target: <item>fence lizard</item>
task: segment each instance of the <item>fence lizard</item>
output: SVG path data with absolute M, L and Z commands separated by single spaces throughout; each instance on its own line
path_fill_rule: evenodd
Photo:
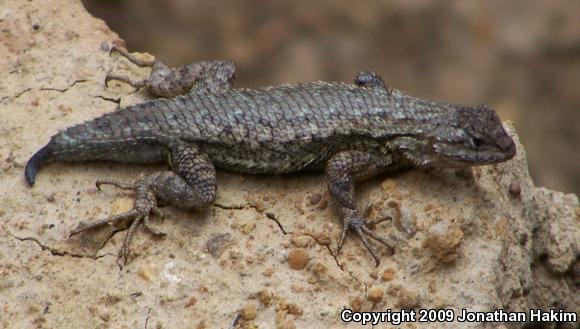
M 392 250 L 387 240 L 377 235 L 369 228 L 370 222 L 356 209 L 354 183 L 384 171 L 402 167 L 430 168 L 435 167 L 461 167 L 491 164 L 511 159 L 516 151 L 514 142 L 507 134 L 494 110 L 482 105 L 473 107 L 427 101 L 386 86 L 380 76 L 372 72 L 359 72 L 353 84 L 336 82 L 310 82 L 251 89 L 232 89 L 236 67 L 231 61 L 204 61 L 171 69 L 160 61 L 144 61 L 119 48 L 112 48 L 135 64 L 153 68 L 150 75 L 145 81 L 133 81 L 124 76 L 109 75 L 107 80 L 118 79 L 137 87 L 145 87 L 153 94 L 164 97 L 122 109 L 66 129 L 53 136 L 49 142 L 30 158 L 25 169 L 25 179 L 32 186 L 40 166 L 53 161 L 74 161 L 105 160 L 128 163 L 170 163 L 172 171 L 163 171 L 130 184 L 109 180 L 99 180 L 96 185 L 110 184 L 126 190 L 135 190 L 135 207 L 127 212 L 87 224 L 80 224 L 71 234 L 84 232 L 103 225 L 125 220 L 132 220 L 118 258 L 123 264 L 127 261 L 130 241 L 139 224 L 155 235 L 164 234 L 149 225 L 150 213 L 159 213 L 157 202 L 189 209 L 202 209 L 213 203 L 216 197 L 215 167 L 247 174 L 284 174 L 313 169 L 325 170 L 328 188 L 343 222 L 337 252 L 341 250 L 347 231 L 352 230 L 367 248 L 378 266 L 380 257 L 368 238 L 372 238 Z

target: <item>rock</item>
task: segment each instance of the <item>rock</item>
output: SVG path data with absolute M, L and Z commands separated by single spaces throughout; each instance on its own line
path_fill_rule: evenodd
M 308 254 L 304 248 L 294 248 L 289 252 L 288 257 L 288 261 L 290 268 L 291 268 L 295 270 L 300 270 L 306 267 L 307 264 L 309 260 L 309 258 Z
M 431 226 L 428 232 L 428 237 L 426 243 L 433 253 L 436 258 L 442 262 L 447 263 L 455 261 L 458 257 L 458 250 L 463 239 L 463 232 L 460 228 L 450 224 L 446 221 L 443 220 Z
M 367 300 L 371 301 L 372 303 L 376 304 L 382 301 L 384 293 L 384 289 L 381 289 L 383 288 L 376 286 L 374 286 L 368 289 L 367 297 Z
M 0 280 L 1 299 L 9 301 L 1 321 L 15 327 L 84 327 L 98 319 L 99 324 L 131 328 L 149 318 L 150 327 L 162 322 L 164 328 L 204 327 L 211 328 L 229 326 L 240 306 L 258 302 L 271 319 L 273 301 L 285 297 L 304 314 L 296 316 L 283 311 L 277 327 L 319 328 L 344 326 L 339 317 L 330 316 L 347 304 L 354 309 L 367 310 L 372 302 L 364 300 L 365 287 L 371 287 L 369 296 L 383 308 L 440 306 L 491 311 L 498 308 L 522 312 L 530 308 L 552 309 L 555 305 L 569 311 L 580 309 L 579 273 L 580 211 L 577 196 L 535 187 L 529 175 L 525 151 L 510 123 L 505 125 L 517 142 L 517 157 L 504 163 L 459 171 L 453 169 L 413 170 L 392 173 L 387 180 L 377 177 L 357 186 L 359 206 L 372 205 L 401 217 L 372 227 L 374 233 L 393 242 L 395 253 L 390 255 L 376 243 L 383 268 L 397 270 L 378 272 L 372 258 L 353 234 L 348 234 L 340 255 L 334 255 L 341 223 L 326 191 L 323 173 L 280 177 L 240 175 L 218 170 L 219 205 L 200 212 L 167 208 L 165 222 L 154 219 L 154 225 L 168 234 L 166 240 L 154 240 L 141 228 L 133 236 L 134 258 L 120 270 L 115 259 L 126 232 L 112 233 L 88 246 L 67 237 L 76 224 L 107 216 L 114 200 L 126 199 L 112 213 L 130 209 L 133 201 L 122 191 L 109 187 L 93 194 L 95 179 L 108 178 L 128 182 L 168 167 L 97 163 L 76 164 L 54 163 L 42 169 L 33 189 L 26 186 L 22 177 L 22 164 L 60 129 L 151 98 L 148 94 L 122 83 L 103 86 L 104 76 L 110 71 L 125 71 L 134 79 L 146 78 L 150 69 L 133 67 L 125 60 L 107 53 L 112 44 L 123 45 L 123 41 L 100 20 L 90 16 L 78 0 L 6 1 L 0 4 L 1 50 L 0 93 L 2 120 L 0 127 L 0 159 L 10 159 L 3 162 L 0 186 L 9 187 L 0 192 L 0 265 L 9 279 Z M 248 195 L 266 195 L 247 207 L 226 207 L 248 204 Z M 265 288 L 273 294 L 270 301 L 254 294 Z M 80 304 L 105 313 L 78 312 Z M 106 300 L 111 291 L 119 296 L 111 307 Z M 289 266 L 281 266 L 280 254 L 288 253 Z M 464 328 L 464 323 L 444 323 L 447 328 Z M 472 328 L 484 328 L 488 325 L 472 323 Z M 379 295 L 383 289 L 389 298 Z

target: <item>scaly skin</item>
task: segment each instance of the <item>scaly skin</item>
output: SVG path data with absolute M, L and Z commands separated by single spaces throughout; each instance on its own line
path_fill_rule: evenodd
M 504 129 L 494 111 L 484 106 L 472 107 L 426 101 L 387 87 L 379 76 L 371 72 L 360 72 L 353 84 L 321 82 L 304 83 L 252 89 L 231 89 L 235 70 L 233 63 L 226 61 L 201 62 L 170 71 L 162 62 L 142 62 L 123 51 L 119 52 L 137 65 L 153 66 L 151 76 L 143 82 L 134 82 L 122 76 L 109 77 L 149 88 L 152 93 L 165 96 L 183 94 L 184 90 L 191 88 L 191 92 L 168 99 L 159 99 L 128 107 L 61 131 L 30 159 L 25 170 L 26 179 L 32 185 L 39 167 L 49 161 L 73 161 L 106 160 L 128 163 L 162 163 L 170 159 L 172 171 L 160 173 L 129 186 L 116 182 L 108 183 L 138 190 L 136 208 L 123 217 L 135 218 L 121 253 L 122 262 L 126 262 L 129 241 L 138 223 L 143 220 L 146 225 L 149 214 L 156 206 L 156 198 L 177 206 L 196 209 L 204 208 L 216 200 L 215 167 L 243 173 L 256 174 L 266 173 L 281 174 L 311 169 L 325 169 L 329 189 L 344 223 L 339 243 L 340 250 L 347 230 L 353 229 L 379 264 L 379 254 L 368 241 L 367 236 L 390 248 L 388 242 L 370 231 L 368 221 L 357 212 L 354 196 L 354 183 L 390 169 L 411 166 L 420 168 L 439 167 L 460 167 L 490 164 L 508 160 L 515 155 L 515 145 Z M 72 233 L 78 233 L 119 219 L 110 218 L 93 225 L 79 227 Z

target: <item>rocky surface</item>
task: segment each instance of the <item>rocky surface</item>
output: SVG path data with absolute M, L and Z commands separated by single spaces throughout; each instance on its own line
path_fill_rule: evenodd
M 169 235 L 163 240 L 155 240 L 140 229 L 133 242 L 133 257 L 128 265 L 120 269 L 115 258 L 125 233 L 104 230 L 81 237 L 68 238 L 69 232 L 79 221 L 108 216 L 131 206 L 132 197 L 114 189 L 95 190 L 94 182 L 98 177 L 131 180 L 164 167 L 133 166 L 104 163 L 50 165 L 41 172 L 34 188 L 27 188 L 22 175 L 24 162 L 59 129 L 150 97 L 119 82 L 104 87 L 104 77 L 109 70 L 127 70 L 136 77 L 146 77 L 146 70 L 136 70 L 123 59 L 107 54 L 111 45 L 124 42 L 101 21 L 90 16 L 79 2 L 60 0 L 30 1 L 6 0 L 0 8 L 1 52 L 0 66 L 0 187 L 0 326 L 6 328 L 227 328 L 239 314 L 238 326 L 266 328 L 306 328 L 341 327 L 340 314 L 341 309 L 370 310 L 435 308 L 524 311 L 530 308 L 560 308 L 580 313 L 580 210 L 577 197 L 535 187 L 528 174 L 525 151 L 519 143 L 517 157 L 507 163 L 465 170 L 406 171 L 384 175 L 359 185 L 359 202 L 373 219 L 390 214 L 394 220 L 377 225 L 375 231 L 394 240 L 398 249 L 393 256 L 384 255 L 378 268 L 357 239 L 349 238 L 340 256 L 332 256 L 340 226 L 321 175 L 316 173 L 282 177 L 257 177 L 218 172 L 219 193 L 216 205 L 203 212 L 194 213 L 165 207 L 165 221 L 154 219 L 154 224 Z M 465 328 L 484 325 L 455 323 L 411 324 L 399 327 Z

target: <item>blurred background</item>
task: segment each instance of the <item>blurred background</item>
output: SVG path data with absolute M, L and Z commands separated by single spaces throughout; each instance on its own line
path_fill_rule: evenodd
M 173 67 L 203 59 L 231 59 L 238 64 L 236 87 L 249 87 L 310 80 L 330 80 L 351 81 L 359 70 L 372 70 L 381 73 L 387 84 L 422 98 L 471 105 L 483 103 L 494 107 L 502 118 L 514 121 L 522 142 L 526 146 L 531 173 L 537 185 L 580 195 L 580 0 L 519 0 L 451 1 L 419 0 L 394 1 L 380 0 L 355 1 L 349 0 L 297 1 L 255 0 L 239 1 L 211 0 L 82 0 L 93 15 L 101 18 L 126 41 L 129 50 L 149 52 Z

